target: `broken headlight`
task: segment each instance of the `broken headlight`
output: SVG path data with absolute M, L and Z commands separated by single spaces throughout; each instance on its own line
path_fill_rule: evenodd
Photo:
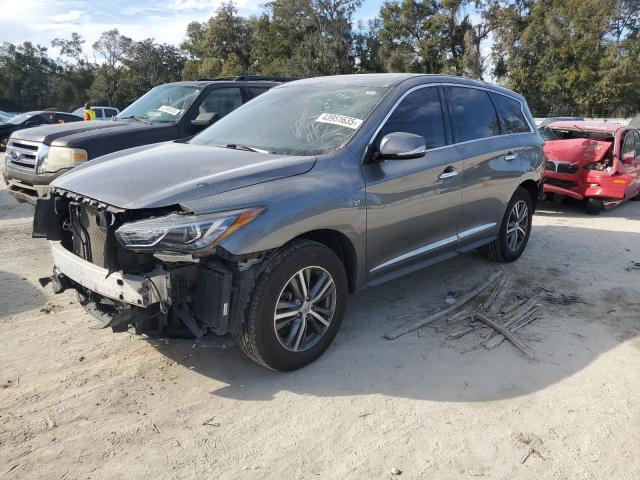
M 255 219 L 264 212 L 266 208 L 251 208 L 242 210 L 195 216 L 172 214 L 167 216 L 127 223 L 118 228 L 115 233 L 117 238 L 124 247 L 136 251 L 166 251 L 191 252 L 214 246 L 243 226 Z

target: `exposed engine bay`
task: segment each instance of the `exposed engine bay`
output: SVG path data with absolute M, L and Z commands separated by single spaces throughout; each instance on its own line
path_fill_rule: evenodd
M 198 254 L 171 252 L 140 252 L 127 249 L 116 236 L 116 230 L 124 224 L 169 215 L 189 215 L 178 206 L 147 210 L 127 210 L 111 206 L 61 190 L 55 190 L 49 197 L 39 199 L 34 218 L 34 236 L 51 240 L 54 263 L 54 272 L 51 278 L 40 279 L 43 284 L 51 282 L 56 293 L 72 288 L 76 290 L 81 304 L 105 327 L 110 327 L 115 331 L 126 331 L 132 326 L 136 333 L 181 338 L 200 338 L 207 334 L 224 335 L 240 328 L 245 298 L 248 294 L 263 255 L 239 258 L 229 254 L 219 247 Z M 73 278 L 73 262 L 83 262 L 82 278 Z M 92 271 L 101 279 L 92 283 L 86 271 Z M 55 270 L 57 263 L 65 262 L 65 274 Z
M 614 136 L 609 134 L 574 130 L 547 129 L 543 129 L 543 136 L 546 141 L 544 150 L 549 161 L 555 163 L 561 162 L 576 167 L 583 167 L 589 170 L 611 172 L 614 158 L 613 154 Z M 560 171 L 557 166 L 555 171 Z M 574 173 L 568 171 L 563 173 Z

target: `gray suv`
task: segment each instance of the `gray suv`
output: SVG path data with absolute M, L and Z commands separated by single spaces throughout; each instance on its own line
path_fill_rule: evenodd
M 50 195 L 37 201 L 33 236 L 49 238 L 55 270 L 42 283 L 51 282 L 56 293 L 73 287 L 84 305 L 106 328 L 179 338 L 232 334 L 246 354 L 261 365 L 280 370 L 294 370 L 314 360 L 330 345 L 343 319 L 348 293 L 381 283 L 479 247 L 490 259 L 502 262 L 516 261 L 527 245 L 543 172 L 542 141 L 523 97 L 493 85 L 456 77 L 406 74 L 379 74 L 312 78 L 278 86 L 236 110 L 191 140 L 148 145 L 110 154 L 72 170 L 55 181 Z

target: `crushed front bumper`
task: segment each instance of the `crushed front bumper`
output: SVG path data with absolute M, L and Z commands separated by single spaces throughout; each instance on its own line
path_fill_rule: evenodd
M 54 277 L 60 280 L 67 278 L 79 285 L 91 291 L 108 298 L 143 308 L 159 303 L 167 305 L 171 303 L 171 288 L 169 271 L 157 270 L 146 275 L 134 275 L 117 272 L 110 272 L 106 269 L 86 261 L 63 247 L 60 242 L 50 241 L 51 252 L 53 259 Z

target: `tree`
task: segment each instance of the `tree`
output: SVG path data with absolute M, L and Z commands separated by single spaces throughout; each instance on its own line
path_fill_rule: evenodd
M 34 46 L 31 42 L 25 42 L 20 46 L 4 43 L 0 46 L 0 104 L 5 108 L 11 110 L 22 110 L 39 109 L 55 106 L 54 86 L 56 77 L 60 74 L 60 67 L 48 57 L 47 48 L 39 45 Z
M 114 29 L 103 33 L 98 40 L 93 45 L 93 50 L 97 55 L 100 62 L 96 70 L 96 76 L 93 84 L 91 88 L 91 93 L 94 101 L 104 101 L 109 105 L 117 105 L 123 99 L 117 95 L 124 80 L 124 74 L 125 67 L 124 62 L 129 54 L 133 42 L 130 38 L 121 35 L 118 29 Z
M 189 60 L 185 66 L 184 74 L 185 78 L 212 78 L 224 75 L 235 75 L 246 73 L 250 68 L 250 55 L 253 32 L 251 22 L 239 15 L 234 4 L 230 2 L 221 5 L 214 17 L 210 18 L 207 23 L 193 22 L 188 25 L 187 32 L 187 39 L 181 46 L 190 56 Z
M 125 70 L 123 83 L 121 87 L 123 91 L 119 96 L 122 100 L 123 105 L 129 104 L 155 86 L 180 80 L 186 62 L 186 58 L 180 49 L 172 45 L 155 43 L 153 39 L 147 39 L 139 42 L 133 42 L 129 48 L 126 57 L 122 61 Z

